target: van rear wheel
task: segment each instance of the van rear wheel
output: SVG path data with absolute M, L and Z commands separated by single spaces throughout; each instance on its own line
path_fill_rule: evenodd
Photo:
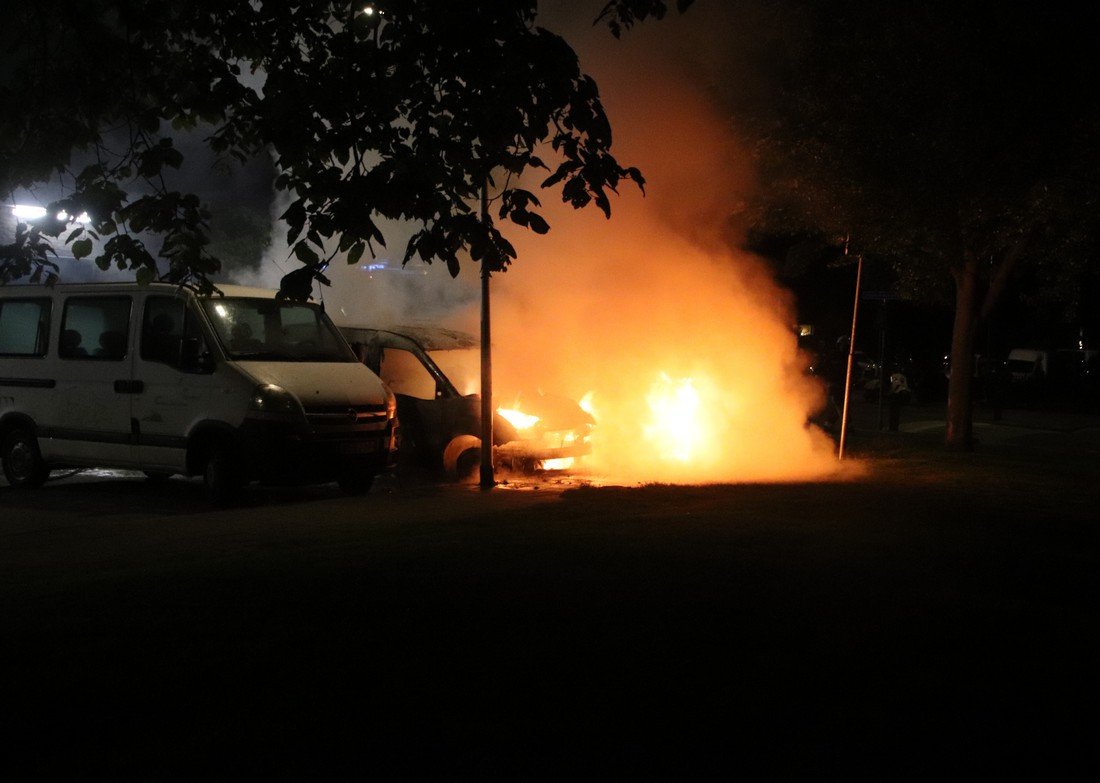
M 26 427 L 16 427 L 4 437 L 0 449 L 5 477 L 12 487 L 25 488 L 39 487 L 46 481 L 49 472 L 43 460 L 33 431 Z

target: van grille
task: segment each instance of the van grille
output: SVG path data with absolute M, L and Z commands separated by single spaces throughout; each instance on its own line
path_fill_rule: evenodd
M 387 409 L 385 403 L 376 405 L 357 405 L 309 406 L 305 407 L 305 412 L 308 422 L 315 426 L 346 426 L 356 424 L 369 424 L 384 423 L 387 419 Z

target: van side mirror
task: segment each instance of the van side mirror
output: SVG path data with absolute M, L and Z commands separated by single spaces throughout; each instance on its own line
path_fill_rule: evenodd
M 199 374 L 210 374 L 214 372 L 215 364 L 213 357 L 205 348 L 203 341 L 195 336 L 183 340 L 181 348 L 181 355 L 180 368 L 185 372 Z

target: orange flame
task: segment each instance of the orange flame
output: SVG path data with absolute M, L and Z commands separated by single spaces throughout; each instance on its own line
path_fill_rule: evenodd
M 685 463 L 690 461 L 700 446 L 704 436 L 704 422 L 701 415 L 699 395 L 690 378 L 674 380 L 662 371 L 645 399 L 652 415 L 648 423 L 643 426 L 644 438 L 669 458 Z
M 563 458 L 542 460 L 541 467 L 545 470 L 567 470 L 573 467 L 575 463 L 575 459 L 572 457 L 567 457 Z
M 498 407 L 496 412 L 513 425 L 516 429 L 521 431 L 530 429 L 540 420 L 538 416 L 527 414 L 517 409 Z
M 839 473 L 833 443 L 806 420 L 823 402 L 823 387 L 805 372 L 808 364 L 790 324 L 797 323 L 793 296 L 779 285 L 766 262 L 738 249 L 737 220 L 753 197 L 752 153 L 731 136 L 728 110 L 716 115 L 708 79 L 682 77 L 688 61 L 677 49 L 667 61 L 653 60 L 663 50 L 664 32 L 653 27 L 610 52 L 602 38 L 585 54 L 615 128 L 617 159 L 639 167 L 647 179 L 645 198 L 628 186 L 613 201 L 610 221 L 597 209 L 575 210 L 547 194 L 541 210 L 554 229 L 544 236 L 502 225 L 519 258 L 508 274 L 494 274 L 493 367 L 495 389 L 520 389 L 536 384 L 576 400 L 597 422 L 588 438 L 592 451 L 579 462 L 600 479 L 629 482 L 787 481 L 833 478 Z M 396 323 L 439 299 L 463 308 L 444 323 L 477 334 L 478 267 L 473 263 L 453 282 L 444 267 L 432 266 L 424 289 L 386 289 L 371 300 L 372 314 L 392 311 Z M 349 307 L 363 307 L 361 287 L 347 286 Z M 525 436 L 532 430 L 521 421 L 512 421 Z M 499 410 L 507 419 L 518 405 Z M 524 185 L 536 191 L 538 179 Z
M 747 154 L 711 114 L 704 100 L 684 85 L 644 86 L 621 82 L 616 126 L 623 159 L 636 160 L 648 179 L 645 198 L 627 189 L 615 203 L 610 222 L 598 213 L 547 203 L 543 210 L 556 229 L 545 236 L 508 233 L 521 258 L 514 271 L 497 278 L 497 335 L 495 372 L 503 387 L 525 379 L 577 399 L 589 391 L 584 407 L 598 420 L 590 437 L 593 453 L 581 461 L 595 476 L 612 481 L 699 483 L 729 481 L 803 480 L 836 476 L 837 462 L 831 440 L 806 422 L 824 397 L 820 384 L 806 373 L 807 360 L 790 325 L 797 322 L 792 296 L 778 285 L 764 261 L 735 249 L 730 241 L 730 217 L 753 184 Z M 661 132 L 653 133 L 653 116 L 662 117 Z

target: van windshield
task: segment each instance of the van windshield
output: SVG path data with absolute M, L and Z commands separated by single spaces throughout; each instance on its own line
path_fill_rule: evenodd
M 270 299 L 258 298 L 224 297 L 226 298 L 204 300 L 202 304 L 214 328 L 218 339 L 229 358 L 239 360 L 309 362 L 357 362 L 355 355 L 328 318 L 316 305 L 305 303 L 281 302 Z

